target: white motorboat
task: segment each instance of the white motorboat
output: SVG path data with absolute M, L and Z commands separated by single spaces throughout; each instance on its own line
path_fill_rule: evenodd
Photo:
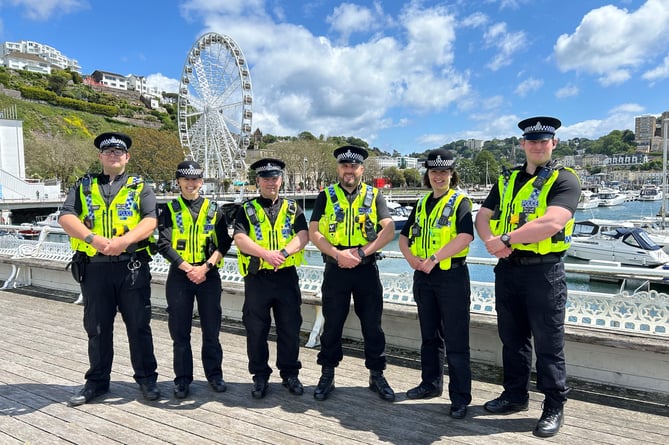
M 589 190 L 582 190 L 577 206 L 577 209 L 580 210 L 595 208 L 600 205 L 600 200 L 598 194 L 595 193 Z
M 655 243 L 645 231 L 628 222 L 592 219 L 575 223 L 574 230 L 571 241 L 571 245 L 566 254 L 569 256 L 585 260 L 615 262 L 625 265 L 648 267 L 653 267 L 669 263 L 669 255 L 659 245 Z
M 618 190 L 614 189 L 606 188 L 601 188 L 598 193 L 599 202 L 599 206 L 604 206 L 602 207 L 620 205 L 624 203 L 627 199 L 625 195 Z
M 60 210 L 57 211 L 43 217 L 38 217 L 35 222 L 36 225 L 41 226 L 57 227 L 61 227 L 58 221 L 60 214 Z
M 651 184 L 644 184 L 642 188 L 639 193 L 638 199 L 641 201 L 658 201 L 662 199 L 663 194 L 661 188 Z
M 411 212 L 413 208 L 412 206 L 405 206 L 398 203 L 394 201 L 387 201 L 387 206 L 391 214 L 391 216 L 395 224 L 395 231 L 401 231 L 406 223 Z

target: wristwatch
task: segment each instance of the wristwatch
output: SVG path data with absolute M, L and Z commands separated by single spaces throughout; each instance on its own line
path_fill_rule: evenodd
M 366 255 L 362 247 L 359 246 L 357 250 L 358 254 L 361 259 L 364 259 Z
M 91 233 L 84 238 L 84 242 L 87 244 L 91 244 L 95 236 L 95 234 L 93 233 Z
M 280 250 L 280 252 L 284 258 L 288 258 L 290 255 L 285 248 L 284 248 Z
M 510 236 L 508 233 L 505 233 L 500 236 L 500 240 L 505 246 L 510 248 L 511 247 Z
M 431 261 L 436 263 L 439 262 L 438 257 L 437 259 L 436 255 L 432 254 L 429 258 Z
M 214 268 L 215 266 L 214 264 L 208 261 L 204 264 L 206 264 L 208 270 L 210 270 Z

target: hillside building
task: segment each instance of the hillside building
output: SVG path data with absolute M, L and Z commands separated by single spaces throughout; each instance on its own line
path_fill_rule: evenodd
M 3 66 L 13 69 L 31 71 L 50 75 L 53 68 L 65 70 L 66 69 L 81 74 L 81 67 L 76 59 L 69 58 L 53 47 L 36 42 L 30 41 L 11 42 L 5 41 L 0 49 L 0 60 Z

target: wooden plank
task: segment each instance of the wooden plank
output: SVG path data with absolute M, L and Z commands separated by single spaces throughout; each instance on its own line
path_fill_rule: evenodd
M 358 351 L 351 349 L 336 371 L 336 390 L 326 402 L 313 400 L 313 391 L 320 375 L 320 367 L 316 365 L 317 349 L 301 349 L 302 370 L 300 376 L 305 386 L 304 396 L 294 396 L 281 386 L 278 372 L 271 377 L 269 395 L 263 400 L 251 399 L 251 377 L 247 370 L 246 344 L 242 329 L 229 327 L 221 333 L 224 356 L 223 371 L 229 390 L 223 394 L 213 393 L 205 380 L 199 357 L 201 338 L 196 319 L 192 335 L 195 380 L 188 398 L 179 401 L 172 396 L 172 346 L 164 317 L 154 318 L 152 324 L 162 398 L 156 402 L 144 401 L 133 378 L 124 326 L 119 316 L 115 326 L 115 355 L 110 392 L 98 401 L 75 408 L 66 407 L 65 401 L 83 385 L 83 374 L 88 367 L 86 339 L 81 320 L 82 307 L 68 303 L 14 293 L 0 292 L 0 311 L 3 315 L 0 331 L 0 436 L 0 443 L 52 443 L 62 441 L 77 443 L 137 443 L 157 443 L 344 444 L 410 443 L 415 444 L 449 443 L 460 444 L 497 443 L 507 444 L 580 443 L 585 437 L 592 444 L 664 443 L 669 426 L 669 410 L 650 401 L 633 401 L 604 396 L 596 398 L 581 393 L 567 404 L 565 424 L 558 436 L 546 440 L 534 437 L 531 432 L 540 414 L 542 395 L 532 391 L 529 411 L 505 416 L 490 415 L 483 410 L 482 403 L 499 395 L 501 387 L 489 380 L 474 380 L 473 399 L 467 419 L 459 421 L 448 417 L 449 397 L 418 401 L 406 399 L 405 392 L 419 382 L 421 371 L 391 356 L 385 373 L 397 396 L 397 403 L 385 402 L 367 388 L 368 373 Z M 276 344 L 270 341 L 270 361 L 273 366 L 276 356 Z

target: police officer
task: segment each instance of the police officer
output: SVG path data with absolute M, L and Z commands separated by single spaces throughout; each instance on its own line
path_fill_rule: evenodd
M 245 299 L 243 306 L 243 321 L 247 335 L 248 368 L 253 377 L 252 397 L 258 399 L 265 397 L 269 388 L 269 379 L 272 369 L 268 364 L 269 350 L 267 341 L 273 313 L 277 335 L 277 356 L 276 365 L 279 369 L 283 385 L 294 395 L 303 395 L 303 386 L 298 377 L 301 366 L 299 355 L 300 330 L 302 322 L 301 309 L 301 294 L 296 266 L 303 264 L 303 250 L 308 240 L 308 228 L 304 214 L 296 201 L 279 197 L 285 163 L 279 159 L 263 158 L 249 166 L 256 172 L 256 183 L 261 195 L 244 203 L 236 217 L 233 237 L 238 250 L 238 261 L 240 273 L 244 277 Z
M 575 172 L 550 160 L 558 141 L 554 134 L 561 124 L 557 118 L 540 116 L 523 120 L 518 125 L 523 132 L 521 144 L 526 156 L 526 164 L 502 174 L 479 210 L 476 220 L 476 228 L 489 253 L 500 259 L 495 269 L 495 293 L 499 335 L 503 345 L 504 391 L 499 397 L 486 403 L 483 407 L 489 412 L 503 414 L 527 410 L 529 385 L 532 360 L 532 337 L 536 354 L 537 389 L 545 395 L 542 414 L 533 432 L 540 437 L 549 437 L 557 434 L 563 422 L 563 406 L 567 399 L 566 371 L 564 349 L 564 327 L 567 290 L 563 256 L 569 246 L 574 222 L 573 217 L 580 194 L 580 184 Z
M 135 378 L 146 400 L 157 400 L 160 394 L 156 384 L 157 376 L 150 321 L 151 317 L 149 251 L 152 246 L 152 234 L 156 226 L 156 202 L 154 193 L 140 177 L 129 175 L 124 171 L 130 157 L 131 137 L 121 133 L 111 132 L 100 134 L 94 141 L 103 170 L 100 174 L 85 176 L 69 190 L 58 221 L 70 237 L 73 250 L 77 252 L 73 261 L 80 273 L 79 279 L 84 302 L 83 324 L 88 336 L 88 351 L 90 367 L 85 376 L 86 382 L 83 388 L 68 401 L 71 406 L 80 405 L 108 392 L 113 358 L 113 330 L 116 313 L 120 312 L 125 323 L 129 342 L 131 360 Z
M 374 254 L 394 238 L 394 224 L 382 193 L 377 189 L 362 182 L 364 170 L 363 163 L 369 153 L 361 147 L 348 145 L 340 147 L 333 152 L 337 162 L 338 183 L 328 187 L 319 194 L 315 202 L 309 226 L 310 241 L 322 252 L 325 263 L 324 275 L 321 289 L 324 321 L 324 329 L 321 339 L 321 349 L 316 362 L 322 366 L 322 373 L 313 396 L 318 400 L 325 400 L 334 389 L 334 371 L 343 357 L 341 338 L 344 324 L 348 314 L 352 293 L 355 313 L 360 320 L 364 343 L 365 365 L 370 370 L 369 389 L 378 393 L 383 400 L 394 401 L 395 395 L 382 373 L 386 366 L 385 337 L 381 324 L 383 305 L 383 291 Z M 382 228 L 377 234 L 377 225 Z
M 227 389 L 222 374 L 222 349 L 219 338 L 222 312 L 220 299 L 222 288 L 218 268 L 232 242 L 223 210 L 214 202 L 199 195 L 203 182 L 203 170 L 197 162 L 188 160 L 177 165 L 176 178 L 181 192 L 179 197 L 159 207 L 158 226 L 159 231 L 158 250 L 171 264 L 166 283 L 166 294 L 169 331 L 173 341 L 174 395 L 178 398 L 185 398 L 189 392 L 189 386 L 193 379 L 193 356 L 190 342 L 194 304 L 196 298 L 202 334 L 202 345 L 201 356 L 205 375 L 212 389 L 217 392 L 223 392 Z
M 410 266 L 415 270 L 413 278 L 413 293 L 417 308 L 421 331 L 421 361 L 422 379 L 420 384 L 406 393 L 409 399 L 435 398 L 442 394 L 445 355 L 448 363 L 450 407 L 449 416 L 460 420 L 466 416 L 468 405 L 471 401 L 471 373 L 469 339 L 470 301 L 470 282 L 466 259 L 474 232 L 470 199 L 455 189 L 458 184 L 458 177 L 452 152 L 444 149 L 438 149 L 430 152 L 425 163 L 426 171 L 422 182 L 432 190 L 416 203 L 399 237 L 399 247 Z

